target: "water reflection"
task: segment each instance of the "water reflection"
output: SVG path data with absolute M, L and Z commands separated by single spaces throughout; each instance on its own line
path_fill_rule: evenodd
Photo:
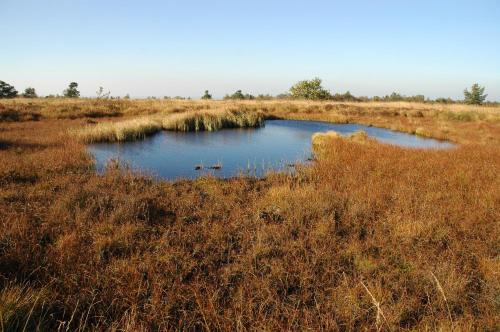
M 454 145 L 450 143 L 392 131 L 385 129 L 354 124 L 331 124 L 322 122 L 282 120 L 268 120 L 265 127 L 257 129 L 229 129 L 216 132 L 162 132 L 141 141 L 122 143 L 103 143 L 90 145 L 89 149 L 95 157 L 98 171 L 102 171 L 109 159 L 118 159 L 129 164 L 132 168 L 149 172 L 156 176 L 167 179 L 186 178 L 194 178 L 208 172 L 221 177 L 230 177 L 242 172 L 260 176 L 268 169 L 286 170 L 286 164 L 307 160 L 311 154 L 311 135 L 316 132 L 334 130 L 344 135 L 350 134 L 363 129 L 368 135 L 377 139 L 381 142 L 414 148 L 448 148 Z M 208 167 L 221 164 L 223 168 L 209 171 Z M 195 170 L 195 165 L 203 165 L 203 170 Z

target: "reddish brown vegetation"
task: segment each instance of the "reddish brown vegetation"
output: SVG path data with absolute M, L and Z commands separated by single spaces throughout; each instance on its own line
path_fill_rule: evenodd
M 96 175 L 84 145 L 67 136 L 67 128 L 83 124 L 85 120 L 43 120 L 37 121 L 0 123 L 0 309 L 3 328 L 10 330 L 41 328 L 155 330 L 159 329 L 262 330 L 322 330 L 429 329 L 496 330 L 499 326 L 499 274 L 500 150 L 493 144 L 466 145 L 447 151 L 414 151 L 374 143 L 362 144 L 345 140 L 331 140 L 327 155 L 310 168 L 299 169 L 295 175 L 273 174 L 264 179 L 239 178 L 228 180 L 202 178 L 195 181 L 158 182 L 113 166 L 102 176 Z M 498 139 L 499 126 L 493 122 L 488 130 Z

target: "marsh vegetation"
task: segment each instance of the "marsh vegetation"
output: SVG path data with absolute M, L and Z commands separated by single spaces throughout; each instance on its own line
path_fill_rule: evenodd
M 305 164 L 312 158 L 311 137 L 313 146 L 317 145 L 317 138 L 322 136 L 322 132 L 334 130 L 339 137 L 343 135 L 360 142 L 375 139 L 382 143 L 415 148 L 441 149 L 452 148 L 453 144 L 419 136 L 355 124 L 336 124 L 314 121 L 280 120 L 265 120 L 265 126 L 257 129 L 239 128 L 214 132 L 201 132 L 193 130 L 187 131 L 164 131 L 146 139 L 126 143 L 106 141 L 102 143 L 89 144 L 88 149 L 95 159 L 96 168 L 101 173 L 108 163 L 118 160 L 135 170 L 149 173 L 155 177 L 172 180 L 183 178 L 194 178 L 210 174 L 219 177 L 226 178 L 242 174 L 250 176 L 262 176 L 271 171 L 291 171 L 298 164 Z M 213 168 L 221 162 L 225 167 Z
M 157 132 L 161 130 L 180 131 L 184 132 L 197 131 L 216 131 L 225 128 L 253 128 L 262 126 L 264 120 L 262 114 L 258 112 L 241 111 L 231 110 L 219 110 L 218 109 L 200 112 L 194 112 L 176 113 L 165 115 L 154 115 L 128 120 L 112 122 L 105 122 L 97 124 L 91 124 L 84 127 L 72 131 L 74 136 L 86 143 L 105 142 L 130 141 L 140 139 Z
M 500 325 L 498 303 L 500 180 L 500 111 L 498 107 L 408 103 L 349 103 L 298 101 L 222 101 L 31 99 L 0 100 L 0 317 L 2 329 L 13 330 L 210 330 L 494 330 Z M 327 139 L 322 142 L 322 156 L 310 167 L 298 167 L 293 174 L 271 173 L 264 178 L 239 177 L 223 180 L 208 176 L 191 181 L 159 181 L 112 163 L 103 174 L 97 174 L 85 142 L 96 139 L 74 136 L 75 131 L 104 127 L 102 138 L 138 137 L 158 129 L 214 130 L 226 126 L 257 125 L 259 114 L 267 118 L 320 120 L 341 123 L 361 123 L 458 142 L 457 148 L 440 151 L 407 149 L 359 139 Z M 219 118 L 220 111 L 251 116 L 247 120 Z M 144 119 L 135 134 L 128 131 L 138 119 Z

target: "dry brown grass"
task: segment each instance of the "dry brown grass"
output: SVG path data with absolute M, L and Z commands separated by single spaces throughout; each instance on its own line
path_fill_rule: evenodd
M 314 133 L 311 138 L 312 150 L 316 158 L 322 158 L 327 157 L 330 153 L 330 146 L 334 141 L 339 140 L 348 140 L 359 144 L 370 145 L 374 145 L 378 144 L 375 139 L 371 138 L 363 131 L 359 131 L 352 134 L 348 136 L 344 136 L 334 131 L 328 131 L 326 132 L 322 132 Z
M 486 144 L 500 144 L 497 125 L 500 121 L 500 106 L 476 106 L 457 104 L 450 105 L 402 102 L 373 102 L 361 103 L 345 102 L 283 101 L 279 100 L 263 101 L 202 101 L 180 100 L 101 100 L 79 99 L 13 99 L 0 102 L 0 121 L 29 121 L 43 119 L 71 119 L 86 118 L 93 122 L 107 121 L 116 119 L 152 116 L 168 117 L 173 114 L 182 114 L 188 112 L 226 111 L 230 110 L 247 111 L 262 111 L 265 116 L 304 120 L 317 120 L 342 123 L 357 123 L 376 126 L 463 143 Z
M 159 182 L 112 165 L 104 175 L 96 175 L 85 145 L 67 133 L 70 128 L 83 128 L 89 119 L 76 111 L 74 119 L 53 119 L 43 114 L 37 122 L 21 117 L 15 122 L 0 122 L 0 318 L 3 329 L 85 330 L 377 330 L 499 330 L 499 281 L 500 160 L 498 110 L 479 110 L 487 115 L 467 121 L 441 118 L 439 110 L 402 110 L 392 105 L 375 105 L 312 103 L 256 103 L 226 104 L 227 108 L 264 111 L 265 115 L 330 120 L 334 117 L 406 129 L 421 127 L 429 133 L 442 133 L 442 126 L 448 127 L 448 137 L 464 144 L 446 151 L 411 150 L 374 143 L 367 145 L 344 139 L 325 141 L 325 155 L 311 167 L 299 168 L 295 174 L 270 174 L 266 179 L 238 178 L 223 180 L 207 177 L 193 181 Z M 136 111 L 148 102 L 128 102 L 135 111 L 120 110 L 120 121 L 151 113 Z M 187 111 L 221 107 L 221 103 L 178 102 Z M 60 105 L 36 100 L 57 113 Z M 4 110 L 16 102 L 19 109 L 24 101 L 0 102 Z M 157 108 L 157 113 L 183 113 Z M 70 101 L 83 107 L 85 101 Z

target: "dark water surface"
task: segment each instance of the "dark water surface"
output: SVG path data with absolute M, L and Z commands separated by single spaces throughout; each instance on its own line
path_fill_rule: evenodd
M 311 155 L 311 137 L 313 133 L 333 130 L 346 135 L 362 130 L 381 142 L 412 148 L 451 148 L 453 144 L 441 141 L 393 131 L 385 129 L 354 124 L 332 124 L 323 122 L 282 120 L 266 120 L 264 128 L 254 129 L 227 129 L 215 132 L 173 132 L 163 131 L 141 141 L 118 143 L 102 143 L 89 145 L 89 149 L 95 158 L 98 171 L 102 171 L 109 160 L 117 159 L 128 164 L 134 169 L 144 171 L 164 179 L 194 178 L 207 173 L 222 177 L 231 177 L 241 172 L 261 176 L 269 169 L 280 170 L 288 168 L 287 164 L 306 161 Z M 216 164 L 223 165 L 220 169 L 208 169 Z M 196 165 L 203 165 L 203 170 L 195 170 Z

